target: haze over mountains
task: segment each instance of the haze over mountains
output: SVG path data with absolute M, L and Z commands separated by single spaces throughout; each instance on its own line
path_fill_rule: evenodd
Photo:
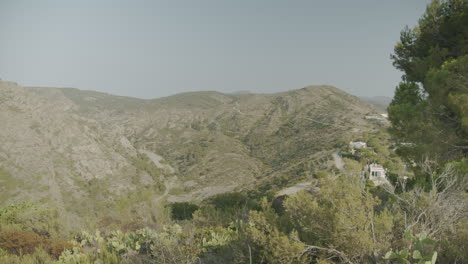
M 316 170 L 333 167 L 332 155 L 345 139 L 376 128 L 376 124 L 364 119 L 366 115 L 375 114 L 380 111 L 369 104 L 334 87 L 328 86 L 313 86 L 276 94 L 256 94 L 248 93 L 226 94 L 215 92 L 192 92 L 151 100 L 146 100 L 75 89 L 23 87 L 11 82 L 0 81 L 0 161 L 1 201 L 11 201 L 28 199 L 57 205 L 66 209 L 72 222 L 82 222 L 81 215 L 113 213 L 118 214 L 130 211 L 146 219 L 159 201 L 185 201 L 200 200 L 215 194 L 229 191 L 254 189 L 284 175 L 289 175 L 292 181 L 296 181 Z
M 362 100 L 367 102 L 373 105 L 377 108 L 383 111 L 386 111 L 387 108 L 390 104 L 393 98 L 385 96 L 381 96 L 365 97 L 363 96 L 359 98 L 363 99 Z

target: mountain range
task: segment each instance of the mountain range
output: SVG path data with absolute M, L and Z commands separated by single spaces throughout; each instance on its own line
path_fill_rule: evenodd
M 129 215 L 149 220 L 157 216 L 158 204 L 179 201 L 200 201 L 215 194 L 233 191 L 271 189 L 303 180 L 316 171 L 334 169 L 333 154 L 350 139 L 364 132 L 379 129 L 381 125 L 363 117 L 382 112 L 370 104 L 331 86 L 311 86 L 282 93 L 268 94 L 239 93 L 227 94 L 210 91 L 185 93 L 151 100 L 132 98 L 70 88 L 23 87 L 12 82 L 0 81 L 0 202 L 31 200 L 53 205 L 63 209 L 70 224 L 83 224 L 87 217 L 96 217 Z

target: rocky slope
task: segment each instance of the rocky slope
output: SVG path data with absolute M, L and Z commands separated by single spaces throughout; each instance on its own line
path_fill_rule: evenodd
M 332 154 L 343 142 L 343 138 L 372 129 L 376 126 L 363 117 L 376 111 L 372 106 L 336 88 L 327 86 L 313 86 L 278 94 L 224 94 L 216 92 L 202 92 L 186 93 L 159 99 L 145 100 L 74 89 L 22 87 L 10 82 L 0 81 L 0 202 L 28 199 L 57 205 L 69 213 L 71 221 L 83 221 L 83 214 L 90 217 L 129 214 L 143 218 L 151 217 L 160 201 L 200 200 L 220 192 L 247 189 L 284 180 L 292 181 L 302 179 L 314 171 L 332 166 L 333 162 Z

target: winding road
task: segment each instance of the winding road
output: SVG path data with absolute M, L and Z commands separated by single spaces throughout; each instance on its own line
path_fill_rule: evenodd
M 277 193 L 277 196 L 290 195 L 292 195 L 300 191 L 311 187 L 312 183 L 312 181 L 308 181 L 308 182 L 299 183 L 293 186 L 283 189 Z M 341 170 L 344 168 L 344 162 L 339 154 L 340 150 L 336 150 L 332 155 L 336 167 Z

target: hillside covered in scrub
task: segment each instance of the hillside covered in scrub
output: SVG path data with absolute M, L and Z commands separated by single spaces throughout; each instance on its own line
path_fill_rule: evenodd
M 64 211 L 71 226 L 83 226 L 88 217 L 95 221 L 108 216 L 131 219 L 140 218 L 150 221 L 156 204 L 165 201 L 199 201 L 216 194 L 232 191 L 249 190 L 285 177 L 290 182 L 302 180 L 316 171 L 333 167 L 332 155 L 343 143 L 345 137 L 377 129 L 383 125 L 363 119 L 366 115 L 377 114 L 376 109 L 354 97 L 330 86 L 315 86 L 278 94 L 229 95 L 216 92 L 193 92 L 152 100 L 144 100 L 75 89 L 21 87 L 13 83 L 2 81 L 0 85 L 0 119 L 2 126 L 0 133 L 0 161 L 3 202 L 30 200 L 54 206 Z

